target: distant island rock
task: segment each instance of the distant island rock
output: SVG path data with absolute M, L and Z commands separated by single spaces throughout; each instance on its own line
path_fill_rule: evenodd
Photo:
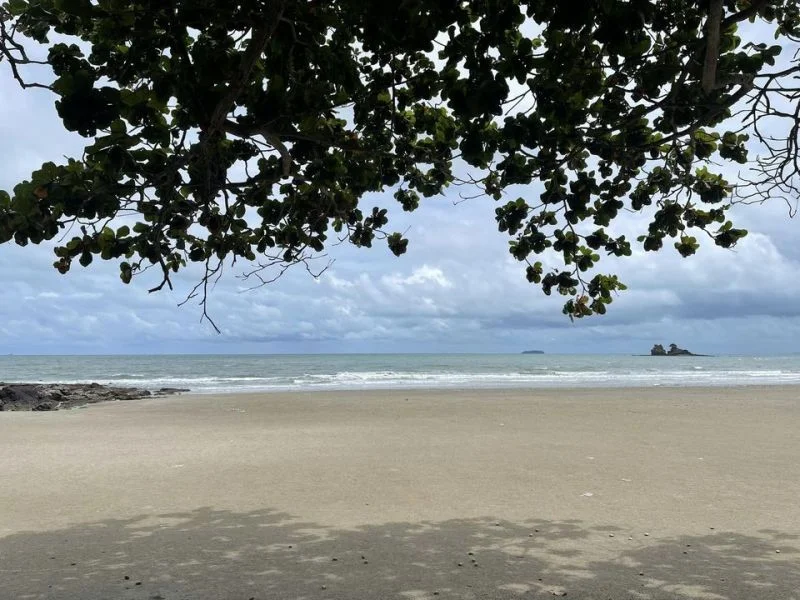
M 538 350 L 526 350 L 521 353 L 523 354 L 544 354 L 544 351 Z
M 149 397 L 171 395 L 189 391 L 188 389 L 164 388 L 153 391 L 136 388 L 107 386 L 96 383 L 84 384 L 40 384 L 6 383 L 0 382 L 0 411 L 49 411 L 73 408 L 99 402 L 138 399 Z
M 655 344 L 650 352 L 650 356 L 701 356 L 693 353 L 686 349 L 682 349 L 673 343 L 669 345 L 669 350 L 665 350 L 661 344 Z

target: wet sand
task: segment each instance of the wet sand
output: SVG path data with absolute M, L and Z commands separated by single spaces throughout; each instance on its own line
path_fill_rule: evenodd
M 0 599 L 131 600 L 247 599 L 497 598 L 666 599 L 670 598 L 800 600 L 800 386 L 695 389 L 388 391 L 178 397 L 104 404 L 58 413 L 0 413 Z

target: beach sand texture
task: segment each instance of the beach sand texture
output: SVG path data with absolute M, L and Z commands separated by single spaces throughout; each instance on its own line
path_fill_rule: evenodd
M 103 404 L 66 412 L 0 414 L 0 600 L 70 600 L 427 599 L 574 598 L 596 600 L 699 598 L 713 600 L 800 599 L 800 387 L 744 387 L 703 389 L 380 391 L 181 397 Z

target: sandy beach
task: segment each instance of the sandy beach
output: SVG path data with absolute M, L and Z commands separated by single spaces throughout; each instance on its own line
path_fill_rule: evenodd
M 788 600 L 800 598 L 800 387 L 570 390 L 382 391 L 177 397 L 103 404 L 58 413 L 0 413 L 0 600 L 157 600 L 527 598 L 631 599 Z

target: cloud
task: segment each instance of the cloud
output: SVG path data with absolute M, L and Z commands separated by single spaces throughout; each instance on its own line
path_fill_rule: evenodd
M 415 268 L 411 274 L 405 277 L 397 274 L 383 277 L 383 281 L 386 285 L 396 289 L 400 289 L 406 286 L 416 286 L 425 287 L 431 284 L 445 289 L 454 287 L 452 282 L 446 278 L 441 268 L 435 267 L 431 267 L 424 263 L 421 267 Z
M 559 312 L 564 298 L 544 296 L 537 286 L 525 282 L 523 265 L 508 255 L 508 237 L 496 230 L 493 201 L 481 197 L 462 202 L 454 190 L 442 197 L 424 200 L 418 212 L 405 214 L 389 195 L 370 197 L 370 204 L 388 206 L 391 229 L 408 232 L 409 253 L 397 259 L 383 245 L 367 250 L 342 245 L 330 249 L 333 266 L 317 280 L 301 270 L 290 271 L 275 284 L 245 292 L 249 285 L 233 276 L 242 271 L 229 271 L 212 292 L 208 310 L 223 333 L 216 334 L 194 301 L 177 308 L 200 275 L 192 268 L 176 277 L 176 290 L 149 294 L 147 276 L 125 287 L 120 281 L 115 265 L 99 263 L 61 276 L 52 268 L 53 254 L 47 245 L 20 248 L 10 243 L 0 247 L 0 353 L 317 352 L 433 351 L 490 352 L 540 348 L 550 352 L 644 352 L 655 342 L 674 342 L 704 352 L 783 352 L 800 350 L 800 247 L 796 244 L 798 223 L 787 218 L 786 206 L 780 202 L 734 208 L 733 221 L 752 232 L 733 250 L 716 249 L 708 239 L 696 257 L 683 259 L 669 247 L 658 253 L 646 253 L 638 247 L 629 259 L 604 259 L 600 270 L 617 273 L 630 289 L 617 297 L 606 316 L 572 323 Z M 43 162 L 81 153 L 82 139 L 63 130 L 46 91 L 21 92 L 8 82 L 8 74 L 0 69 L 0 135 L 8 142 L 0 146 L 0 189 L 8 189 Z M 613 233 L 634 238 L 646 229 L 646 215 L 623 213 L 613 225 Z M 558 266 L 557 257 L 552 252 L 542 257 L 546 268 Z

